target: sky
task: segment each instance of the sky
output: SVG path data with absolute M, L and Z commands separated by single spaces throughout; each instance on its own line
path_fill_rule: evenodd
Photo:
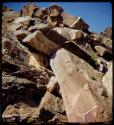
M 112 26 L 112 4 L 109 2 L 35 2 L 33 3 L 42 8 L 43 8 L 47 7 L 52 4 L 56 4 L 61 6 L 62 8 L 63 6 L 64 11 L 72 15 L 81 17 L 89 26 L 89 31 L 96 32 L 103 32 L 106 27 L 111 26 Z M 5 5 L 10 8 L 16 11 L 20 11 L 21 9 L 27 2 L 6 2 L 8 3 L 3 3 L 3 5 Z

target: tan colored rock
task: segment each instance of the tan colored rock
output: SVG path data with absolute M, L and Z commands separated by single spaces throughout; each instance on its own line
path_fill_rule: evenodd
M 71 58 L 66 50 L 62 49 L 61 49 L 57 51 L 55 57 L 54 56 L 52 60 L 51 58 L 51 66 L 54 72 L 59 84 L 61 91 L 65 107 L 66 112 L 68 119 L 69 122 L 103 122 L 108 120 L 104 118 L 106 114 L 102 112 L 102 118 L 99 119 L 100 116 L 97 114 L 99 109 L 99 106 L 102 105 L 101 108 L 103 107 L 103 111 L 107 111 L 109 109 L 104 106 L 106 105 L 110 105 L 106 103 L 98 92 L 97 88 L 96 86 L 96 91 L 94 90 L 95 88 L 91 86 L 93 85 L 92 80 L 87 79 L 83 73 L 83 71 L 80 71 Z M 95 83 L 93 84 L 98 84 L 98 83 L 94 81 Z M 87 96 L 88 98 L 88 99 L 86 98 Z M 109 115 L 111 113 L 110 111 Z
M 41 8 L 35 12 L 34 17 L 38 18 L 42 20 L 46 20 L 48 15 L 48 11 L 47 8 Z
M 27 49 L 28 48 L 19 43 L 19 41 L 16 42 L 16 39 L 11 41 L 10 39 L 3 37 L 2 40 L 2 52 L 4 55 L 7 54 L 11 56 L 11 57 L 13 56 L 15 58 L 20 59 L 18 60 L 25 62 L 23 63 L 28 64 L 36 67 L 37 68 L 40 66 L 45 66 L 45 68 L 48 64 L 47 58 L 45 56 L 38 52 L 36 53 L 32 52 Z
M 31 26 L 28 30 L 28 31 L 33 32 L 37 30 L 41 30 L 43 33 L 47 34 L 51 29 L 48 24 L 40 23 L 41 24 L 37 24 L 33 26 Z
M 23 28 L 23 24 L 19 23 L 13 23 L 8 26 L 9 31 L 13 31 L 14 32 Z
M 88 24 L 85 23 L 81 17 L 73 16 L 64 12 L 63 11 L 62 16 L 64 24 L 72 28 L 74 28 L 80 30 L 86 30 L 84 31 L 88 30 L 89 27 Z
M 36 6 L 32 3 L 30 3 L 26 5 L 25 4 L 21 11 L 21 16 L 24 16 L 22 17 L 27 16 L 33 16 L 34 13 L 36 13 L 34 12 L 40 8 Z
M 112 79 L 112 64 L 111 62 L 108 70 L 104 76 L 103 76 L 102 80 L 103 84 L 107 90 L 110 96 L 112 96 L 112 82 L 113 84 Z
M 47 55 L 49 55 L 55 51 L 57 50 L 58 46 L 57 44 L 56 44 L 52 41 L 47 38 L 42 32 L 37 30 L 37 31 L 34 32 L 30 34 L 24 39 L 23 40 L 24 43 L 30 46 L 43 53 Z
M 105 47 L 101 46 L 95 46 L 95 48 L 99 55 L 102 56 L 107 52 L 107 49 Z
M 55 27 L 53 30 L 57 31 L 58 33 L 67 39 L 67 40 L 72 41 L 72 40 L 77 42 L 78 41 L 83 39 L 87 37 L 87 34 L 80 30 L 77 30 L 65 27 L 61 28 L 62 27 Z

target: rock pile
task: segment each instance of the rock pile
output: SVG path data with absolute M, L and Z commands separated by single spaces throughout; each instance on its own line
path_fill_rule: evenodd
M 86 123 L 91 122 L 111 122 L 112 118 L 112 44 L 111 33 L 108 29 L 101 33 L 96 33 L 88 31 L 89 25 L 80 17 L 74 16 L 69 14 L 65 12 L 63 8 L 57 5 L 52 5 L 46 8 L 41 8 L 31 3 L 29 3 L 22 8 L 20 12 L 16 12 L 6 7 L 3 7 L 2 12 L 2 117 L 3 121 L 10 122 L 22 122 L 53 123 L 78 122 L 78 123 L 82 122 Z

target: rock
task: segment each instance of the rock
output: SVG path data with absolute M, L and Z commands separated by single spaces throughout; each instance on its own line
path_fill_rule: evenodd
M 58 46 L 59 45 L 57 45 L 52 41 L 47 38 L 41 31 L 38 30 L 30 34 L 24 39 L 23 39 L 22 43 L 23 42 L 28 45 L 31 46 L 42 53 L 47 54 L 45 55 L 50 55 L 52 53 L 57 50 Z
M 107 49 L 101 46 L 95 46 L 95 48 L 99 55 L 102 56 L 106 53 L 104 52 L 107 52 Z
M 65 27 L 63 28 L 57 27 L 52 30 L 54 30 L 58 32 L 61 36 L 65 37 L 68 41 L 72 41 L 72 40 L 77 42 L 77 43 L 87 37 L 87 34 L 80 30 L 77 30 Z
M 35 13 L 35 11 L 39 10 L 39 7 L 38 7 L 32 3 L 30 3 L 26 5 L 25 4 L 21 11 L 21 16 L 25 17 L 23 16 L 29 16 L 33 17 Z
M 11 31 L 15 32 L 15 31 L 23 29 L 23 24 L 19 23 L 13 23 L 8 26 L 8 30 Z
M 63 101 L 60 95 L 58 87 L 57 82 L 55 84 L 55 79 L 53 76 L 47 86 L 48 87 L 47 90 L 46 94 L 44 96 L 41 101 L 40 106 L 39 104 L 39 109 L 35 112 L 34 117 L 37 116 L 35 117 L 39 117 L 39 119 L 47 122 L 66 122 L 67 120 L 66 114 L 64 113 L 65 111 Z
M 47 20 L 48 13 L 48 9 L 46 8 L 41 8 L 35 12 L 34 17 L 38 18 L 42 20 Z
M 105 27 L 104 33 L 105 35 L 111 39 L 112 39 L 112 27 L 107 27 L 106 29 Z
M 104 76 L 103 76 L 102 80 L 103 84 L 107 90 L 110 96 L 112 96 L 112 82 L 113 84 L 112 79 L 112 64 L 111 62 L 108 70 Z
M 62 16 L 64 24 L 70 27 L 75 29 L 87 31 L 89 27 L 88 24 L 85 23 L 81 17 L 79 17 L 73 16 L 64 12 L 63 11 Z
M 50 93 L 54 91 L 57 86 L 57 81 L 55 77 L 51 77 L 50 81 L 47 86 L 47 89 Z
M 55 26 L 59 26 L 63 27 L 64 26 L 63 21 L 63 17 L 62 19 L 61 13 L 64 11 L 63 8 L 57 5 L 51 5 L 50 7 L 49 5 L 49 9 L 48 7 L 49 11 L 47 21 L 49 24 L 55 27 Z
M 15 32 L 14 33 L 14 34 L 19 42 L 20 41 L 21 41 L 30 33 L 25 30 L 19 30 Z
M 17 38 L 15 38 L 12 40 L 8 39 L 10 38 L 2 37 L 2 48 L 3 46 L 2 53 L 4 55 L 8 55 L 14 58 L 24 62 L 26 64 L 32 65 L 33 66 L 37 68 L 41 67 L 39 66 L 43 66 L 47 67 L 48 66 L 48 62 L 46 57 L 40 53 L 37 52 L 37 53 L 29 51 L 28 48 L 19 43 L 20 42 L 15 39 Z M 10 37 L 11 39 L 12 34 Z
M 31 26 L 28 30 L 28 31 L 33 32 L 37 30 L 39 30 L 43 32 L 45 34 L 47 34 L 51 29 L 48 24 L 40 23 L 41 24 L 37 24 L 33 26 Z
M 51 58 L 51 66 L 54 72 L 60 86 L 61 91 L 65 107 L 66 112 L 68 119 L 69 122 L 103 122 L 108 120 L 105 117 L 106 114 L 104 113 L 102 112 L 102 114 L 98 114 L 97 113 L 99 109 L 99 107 L 103 108 L 103 111 L 105 112 L 106 111 L 107 113 L 108 108 L 105 107 L 106 103 L 101 96 L 101 95 L 98 94 L 96 90 L 95 92 L 93 87 L 92 89 L 92 81 L 88 80 L 78 68 L 74 63 L 66 50 L 62 49 L 61 49 L 57 51 L 55 57 L 54 56 L 52 60 Z M 87 101 L 85 97 L 89 97 Z M 95 95 L 91 93 L 93 93 L 94 91 Z M 101 115 L 103 116 L 101 117 L 99 116 Z M 103 104 L 102 105 L 102 106 L 99 105 Z M 109 105 L 108 103 L 107 105 Z

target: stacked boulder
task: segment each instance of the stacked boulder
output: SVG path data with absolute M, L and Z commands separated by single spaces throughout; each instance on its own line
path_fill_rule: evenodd
M 2 10 L 2 53 L 2 99 L 2 117 L 3 121 L 9 122 L 22 122 L 24 121 L 29 122 L 48 123 L 83 122 L 110 122 L 112 119 L 112 50 L 112 39 L 103 33 L 96 33 L 88 31 L 89 25 L 80 17 L 74 16 L 66 13 L 63 8 L 57 5 L 52 5 L 46 8 L 41 8 L 31 3 L 25 5 L 20 12 L 15 12 L 5 6 Z

